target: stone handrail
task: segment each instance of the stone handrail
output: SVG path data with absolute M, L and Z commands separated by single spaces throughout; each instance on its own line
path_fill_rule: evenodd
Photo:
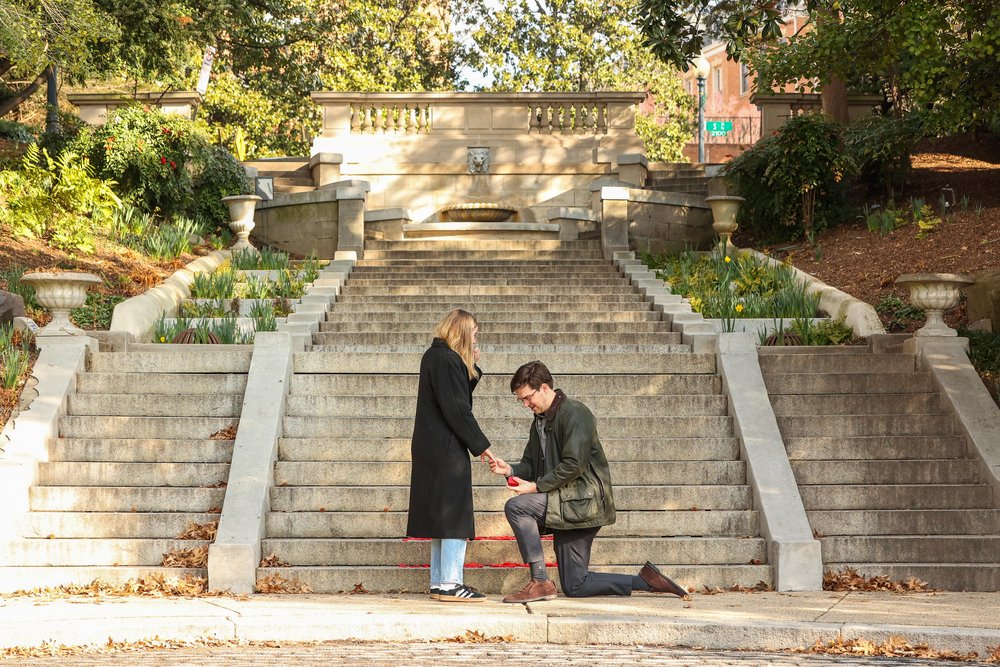
M 448 130 L 471 130 L 485 132 L 519 133 L 608 134 L 610 130 L 632 129 L 634 125 L 633 107 L 645 98 L 644 93 L 628 92 L 561 93 L 396 93 L 312 92 L 312 100 L 324 107 L 324 133 L 334 130 L 338 133 L 363 134 L 423 134 Z

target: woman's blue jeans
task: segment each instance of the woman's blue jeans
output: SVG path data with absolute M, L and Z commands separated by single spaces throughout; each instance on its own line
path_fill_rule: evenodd
M 463 584 L 464 565 L 467 543 L 466 539 L 431 539 L 430 573 L 430 586 L 435 589 L 443 584 L 452 584 L 459 585 Z

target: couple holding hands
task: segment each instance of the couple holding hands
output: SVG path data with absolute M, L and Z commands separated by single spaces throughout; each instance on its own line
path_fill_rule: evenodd
M 595 419 L 589 408 L 555 388 L 552 376 L 542 361 L 532 361 L 518 368 L 510 382 L 510 391 L 534 416 L 521 460 L 512 464 L 495 455 L 472 413 L 472 393 L 482 374 L 478 366 L 478 325 L 473 314 L 457 308 L 448 313 L 437 326 L 432 344 L 422 357 L 414 428 L 411 446 L 412 462 L 407 537 L 431 538 L 430 595 L 436 600 L 470 602 L 486 600 L 486 595 L 464 584 L 464 565 L 467 540 L 475 538 L 470 454 L 489 464 L 492 473 L 505 476 L 512 495 L 504 509 L 525 564 L 530 568 L 530 580 L 520 591 L 502 598 L 504 603 L 526 603 L 556 598 L 556 586 L 547 576 L 541 534 L 552 532 L 561 586 L 565 596 L 629 595 L 635 590 L 687 595 L 687 591 L 647 561 L 637 575 L 589 572 L 591 545 L 601 527 L 615 522 L 615 506 L 608 462 L 598 436 Z

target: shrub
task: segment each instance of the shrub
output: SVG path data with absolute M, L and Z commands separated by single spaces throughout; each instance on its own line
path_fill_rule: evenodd
M 901 192 L 909 181 L 911 173 L 911 154 L 916 144 L 923 136 L 922 120 L 918 114 L 909 114 L 902 118 L 882 116 L 872 116 L 849 126 L 844 133 L 845 148 L 857 166 L 858 181 L 868 194 L 879 190 L 891 199 Z
M 36 140 L 33 130 L 26 125 L 17 122 L 0 119 L 0 138 L 22 143 L 32 143 Z
M 98 229 L 109 225 L 114 211 L 122 203 L 112 189 L 114 182 L 95 177 L 93 169 L 87 160 L 70 151 L 65 152 L 53 159 L 47 151 L 31 143 L 26 150 L 21 169 L 0 172 L 0 222 L 9 226 L 15 235 L 42 237 L 56 247 L 89 251 L 93 250 L 93 235 Z
M 223 226 L 229 218 L 221 197 L 246 191 L 248 184 L 243 168 L 230 153 L 221 147 L 211 145 L 205 132 L 195 123 L 175 115 L 168 115 L 141 105 L 131 105 L 115 109 L 104 126 L 85 128 L 69 146 L 89 156 L 99 175 L 116 180 L 123 199 L 145 211 L 165 219 L 180 217 L 191 218 L 204 228 L 213 229 Z
M 784 240 L 802 234 L 811 242 L 816 232 L 845 218 L 845 184 L 856 171 L 854 160 L 844 152 L 842 139 L 843 127 L 820 114 L 805 114 L 792 118 L 771 137 L 761 141 L 728 163 L 721 172 L 729 178 L 746 202 L 740 208 L 738 222 L 767 240 Z

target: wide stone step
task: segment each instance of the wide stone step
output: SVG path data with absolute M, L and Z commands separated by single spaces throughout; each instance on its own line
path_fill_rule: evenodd
M 185 395 L 179 394 L 169 395 L 137 393 L 133 394 L 70 394 L 68 398 L 68 414 L 75 415 L 139 416 L 212 417 L 239 417 L 242 409 L 243 399 L 242 394 Z M 177 385 L 174 390 L 183 390 L 183 385 Z
M 196 513 L 205 513 L 211 510 L 221 511 L 225 495 L 225 488 L 143 486 L 36 486 L 30 488 L 30 508 L 35 511 L 60 512 L 89 512 Z
M 342 567 L 304 567 L 258 568 L 258 578 L 277 574 L 286 579 L 298 579 L 316 593 L 352 592 L 358 583 L 371 592 L 427 592 L 429 575 L 427 568 L 369 567 L 346 566 Z M 759 581 L 770 582 L 770 568 L 765 565 L 747 565 L 679 566 L 669 568 L 668 574 L 681 585 L 693 588 L 707 587 L 755 586 Z M 463 579 L 466 584 L 490 595 L 508 594 L 520 590 L 528 580 L 527 569 L 516 567 L 484 568 L 466 568 Z M 635 575 L 639 568 L 633 567 L 604 567 L 599 571 Z M 557 570 L 553 566 L 549 571 L 549 578 L 560 588 Z
M 0 567 L 21 566 L 160 566 L 165 553 L 174 550 L 207 546 L 209 541 L 187 540 L 150 539 L 124 540 L 120 539 L 31 539 L 4 543 L 4 549 L 0 550 Z
M 26 589 L 56 587 L 65 585 L 82 586 L 90 584 L 97 580 L 113 586 L 120 586 L 131 580 L 160 576 L 172 581 L 182 581 L 187 577 L 207 579 L 207 568 L 171 568 L 147 566 L 118 567 L 112 566 L 58 567 L 43 567 L 0 567 L 0 591 L 9 592 Z
M 619 521 L 625 512 L 640 512 L 654 517 L 663 512 L 674 512 L 673 520 L 684 520 L 688 513 L 697 514 L 700 520 L 719 515 L 721 511 L 750 511 L 752 504 L 749 486 L 686 485 L 668 486 L 640 486 L 617 484 L 613 487 Z M 350 486 L 346 487 L 324 487 L 318 486 L 300 487 L 281 485 L 282 480 L 276 480 L 279 484 L 271 489 L 271 509 L 276 513 L 320 512 L 331 513 L 365 513 L 376 516 L 386 513 L 403 514 L 404 527 L 408 501 L 409 486 L 379 487 Z M 512 494 L 510 490 L 494 485 L 473 487 L 474 506 L 478 508 L 495 508 L 500 519 L 505 521 L 500 510 Z M 509 528 L 501 533 L 479 531 L 481 535 L 507 534 Z M 757 534 L 753 531 L 736 531 L 740 534 Z
M 600 250 L 600 244 L 595 242 L 556 240 L 527 240 L 505 239 L 473 240 L 464 240 L 434 241 L 424 240 L 380 241 L 368 241 L 365 245 L 366 256 L 370 250 L 425 250 L 435 251 L 443 249 L 452 251 L 465 250 L 582 250 L 594 251 Z
M 652 538 L 642 539 L 603 537 L 594 541 L 590 562 L 592 566 L 643 564 L 636 560 L 640 551 L 654 554 L 657 563 L 688 564 L 692 565 L 746 563 L 752 560 L 765 561 L 767 557 L 764 539 L 702 538 Z M 430 540 L 370 539 L 287 539 L 264 539 L 261 553 L 274 555 L 293 566 L 360 565 L 392 566 L 400 564 L 420 565 L 429 563 Z M 468 543 L 466 562 L 486 565 L 521 561 L 516 542 L 512 539 L 502 540 L 479 539 Z M 555 562 L 553 540 L 542 540 L 547 562 Z
M 782 437 L 809 436 L 869 436 L 886 435 L 897 436 L 920 435 L 925 436 L 932 435 L 949 436 L 954 434 L 953 419 L 950 415 L 938 415 L 915 414 L 911 415 L 801 415 L 776 417 Z
M 275 466 L 274 477 L 279 482 L 294 486 L 324 486 L 331 485 L 350 486 L 391 486 L 409 484 L 412 466 L 407 462 L 356 462 L 278 461 Z M 639 485 L 665 484 L 672 485 L 688 484 L 707 485 L 741 485 L 746 483 L 745 463 L 741 461 L 661 461 L 627 462 L 610 462 L 611 478 Z M 478 462 L 472 466 L 472 483 L 484 486 L 504 483 L 503 478 L 491 473 L 485 463 Z
M 877 563 L 855 562 L 824 562 L 825 570 L 841 571 L 851 567 L 864 577 L 885 576 L 894 581 L 906 581 L 912 578 L 927 582 L 931 588 L 952 591 L 985 591 L 994 592 L 1000 590 L 1000 569 L 993 564 L 974 564 L 952 563 L 931 564 L 921 563 Z
M 776 416 L 827 415 L 882 415 L 939 414 L 945 411 L 940 395 L 932 393 L 898 393 L 894 394 L 871 394 L 849 395 L 840 394 L 818 395 L 770 395 L 771 405 Z
M 870 535 L 866 536 L 835 536 L 821 538 L 823 560 L 836 562 L 853 561 L 863 561 L 871 563 L 903 563 L 912 562 L 935 563 L 1000 563 L 1000 535 L 961 535 L 925 536 Z
M 834 484 L 830 485 L 807 485 L 798 487 L 806 510 L 873 509 L 911 509 L 915 510 L 954 509 L 991 509 L 991 489 L 984 485 L 954 485 L 942 484 L 920 485 L 864 485 Z
M 388 250 L 366 249 L 364 254 L 365 262 L 384 260 L 412 260 L 433 259 L 440 262 L 445 260 L 486 261 L 492 262 L 501 261 L 544 261 L 554 260 L 573 261 L 581 259 L 589 259 L 598 260 L 602 259 L 601 249 L 536 249 L 525 247 L 521 249 L 472 249 L 468 250 L 430 249 L 423 250 L 394 248 Z
M 332 307 L 331 312 L 344 313 L 380 313 L 393 312 L 438 313 L 442 316 L 451 309 L 462 308 L 473 312 L 478 319 L 481 313 L 489 313 L 498 318 L 500 313 L 534 311 L 544 313 L 587 313 L 612 309 L 619 311 L 651 311 L 652 305 L 636 294 L 626 298 L 596 297 L 592 300 L 580 299 L 569 297 L 543 297 L 535 300 L 530 297 L 470 297 L 466 299 L 447 297 L 436 299 L 432 297 L 422 297 L 418 300 L 408 300 L 392 299 L 385 301 L 360 300 L 339 302 Z
M 545 326 L 552 322 L 589 323 L 594 322 L 624 323 L 637 322 L 661 322 L 661 313 L 649 309 L 645 310 L 583 311 L 530 310 L 489 311 L 475 313 L 480 326 L 486 332 L 496 323 L 504 322 L 517 324 L 535 322 Z M 427 312 L 413 311 L 350 311 L 334 309 L 326 313 L 326 322 L 377 322 L 388 331 L 398 322 L 431 322 L 435 323 L 426 330 L 430 333 L 446 312 L 446 309 L 433 309 Z
M 682 345 L 681 333 L 666 332 L 646 333 L 569 333 L 557 332 L 535 333 L 505 333 L 482 332 L 479 336 L 480 348 L 488 341 L 493 346 L 534 345 L 600 345 L 608 347 L 626 345 Z M 339 346 L 382 345 L 398 346 L 403 345 L 419 345 L 427 348 L 429 337 L 428 332 L 418 333 L 331 333 L 321 332 L 313 335 L 313 345 L 335 347 Z
M 577 322 L 553 321 L 541 322 L 495 322 L 489 325 L 488 331 L 484 329 L 481 334 L 492 337 L 503 334 L 545 334 L 558 333 L 597 334 L 647 334 L 656 333 L 667 334 L 671 333 L 671 327 L 669 323 L 661 321 L 603 322 L 575 321 Z M 407 334 L 423 336 L 426 341 L 431 335 L 439 321 L 431 319 L 421 321 L 397 322 L 389 323 L 377 321 L 329 322 L 320 322 L 320 333 L 345 333 L 358 334 L 390 332 L 396 334 Z M 485 323 L 479 322 L 482 329 Z
M 686 374 L 715 373 L 715 354 L 693 353 L 682 353 L 650 355 L 637 353 L 618 354 L 553 352 L 544 354 L 544 361 L 555 378 L 567 374 L 621 374 L 628 373 L 661 375 L 673 373 Z M 343 352 L 314 351 L 294 354 L 293 365 L 294 373 L 418 373 L 422 353 L 364 352 L 347 353 Z M 491 374 L 512 374 L 526 361 L 536 357 L 514 354 L 493 353 L 485 361 Z M 193 432 L 186 437 L 197 437 Z
M 618 511 L 616 524 L 602 528 L 601 534 L 608 537 L 617 536 L 670 537 L 677 536 L 730 536 L 755 537 L 759 535 L 758 514 L 752 511 L 689 511 L 665 511 L 652 512 L 630 511 Z M 328 512 L 296 512 L 292 513 L 270 512 L 266 520 L 268 537 L 359 538 L 401 538 L 406 534 L 407 512 L 386 512 L 342 513 Z M 510 535 L 510 527 L 502 511 L 476 513 L 477 535 L 484 536 Z
M 30 512 L 27 517 L 28 537 L 81 538 L 175 538 L 182 533 L 193 523 L 202 524 L 219 520 L 219 514 L 172 512 L 65 512 Z
M 723 395 L 695 395 L 659 396 L 573 395 L 582 402 L 600 419 L 626 415 L 637 418 L 671 416 L 723 416 L 727 414 L 727 400 Z M 316 416 L 331 417 L 364 415 L 368 417 L 397 417 L 401 415 L 412 415 L 416 406 L 416 396 L 371 395 L 339 396 L 293 394 L 286 399 L 286 416 Z M 489 395 L 475 396 L 474 411 L 477 419 L 514 417 L 524 417 L 527 411 L 509 393 L 504 396 Z
M 648 357 L 688 353 L 692 350 L 689 345 L 655 343 L 649 344 L 521 344 L 495 345 L 491 343 L 479 344 L 483 357 L 480 363 L 491 364 L 500 354 L 509 359 L 513 356 L 521 358 L 543 358 L 548 359 L 554 354 L 571 355 L 605 355 L 610 358 L 627 355 L 644 355 Z M 402 344 L 388 345 L 368 344 L 312 345 L 309 349 L 311 353 L 372 354 L 402 354 L 423 355 L 429 346 L 426 342 L 412 344 Z
M 780 395 L 833 394 L 877 394 L 900 393 L 921 393 L 933 391 L 930 375 L 926 373 L 912 373 L 903 381 L 895 372 L 880 375 L 852 373 L 797 373 L 769 372 L 764 375 L 765 384 L 772 399 Z
M 48 486 L 151 486 L 186 487 L 207 487 L 226 482 L 229 470 L 229 463 L 130 463 L 108 462 L 40 462 L 38 466 L 38 484 Z
M 129 352 L 104 352 L 91 354 L 89 371 L 100 373 L 112 372 L 125 373 L 244 373 L 248 372 L 253 346 L 237 345 L 172 345 L 170 351 L 160 351 L 166 346 L 154 344 L 144 344 L 131 347 Z
M 376 461 L 393 462 L 410 461 L 411 438 L 286 438 L 279 439 L 279 459 L 287 461 Z M 678 460 L 682 461 L 735 460 L 739 458 L 738 441 L 734 438 L 711 438 L 701 437 L 679 438 L 613 438 L 601 437 L 601 443 L 610 461 Z M 501 439 L 491 438 L 491 451 L 505 460 L 520 460 L 526 441 L 523 433 L 519 438 Z
M 544 292 L 539 293 L 537 288 L 529 290 L 519 286 L 489 284 L 485 285 L 436 285 L 414 284 L 394 286 L 368 286 L 349 283 L 342 290 L 337 303 L 356 301 L 378 302 L 383 301 L 399 301 L 403 297 L 418 296 L 427 301 L 471 298 L 476 299 L 531 301 L 535 302 L 554 301 L 574 302 L 597 297 L 610 301 L 627 296 L 631 299 L 642 298 L 630 284 L 604 285 L 589 285 L 587 289 L 559 284 L 545 287 Z
M 235 418 L 191 417 L 180 419 L 169 417 L 103 416 L 65 416 L 60 419 L 60 436 L 71 438 L 137 438 L 141 439 L 158 438 L 178 439 L 182 438 L 201 439 L 207 438 L 237 422 Z
M 759 354 L 759 360 L 762 372 L 766 374 L 775 373 L 806 373 L 810 374 L 833 373 L 843 374 L 852 373 L 874 374 L 887 373 L 904 373 L 915 375 L 915 357 L 911 354 L 891 354 L 853 353 L 849 354 L 807 353 L 787 353 Z M 899 379 L 900 385 L 908 381 L 904 379 Z
M 181 463 L 227 463 L 231 460 L 234 440 L 197 440 L 175 439 L 122 439 L 110 438 L 98 439 L 76 438 L 56 438 L 49 441 L 48 452 L 50 461 L 97 461 Z
M 460 282 L 471 288 L 516 286 L 520 289 L 527 287 L 536 289 L 540 281 L 551 280 L 551 274 L 544 272 L 531 273 L 479 272 L 472 274 L 464 272 L 426 274 L 421 278 L 418 273 L 399 276 L 391 273 L 370 277 L 365 274 L 360 277 L 352 275 L 345 284 L 345 289 L 356 290 L 384 290 L 393 293 L 398 289 L 411 286 L 423 286 L 434 289 L 455 287 L 455 283 Z M 606 271 L 600 271 L 582 276 L 573 278 L 560 278 L 558 288 L 565 291 L 572 289 L 583 290 L 620 286 L 632 289 L 630 281 L 626 278 Z
M 555 378 L 557 387 L 565 391 L 571 398 L 582 395 L 609 394 L 620 396 L 639 396 L 709 394 L 717 394 L 721 389 L 721 379 L 713 374 L 657 375 L 604 375 L 583 374 L 579 375 L 565 375 Z M 416 374 L 354 375 L 296 373 L 291 378 L 290 391 L 292 395 L 301 394 L 350 396 L 357 395 L 367 396 L 401 394 L 415 397 L 418 387 L 419 378 Z M 486 373 L 481 379 L 475 391 L 475 402 L 486 396 L 500 396 L 514 400 L 509 388 L 509 376 Z
M 474 275 L 478 271 L 511 273 L 521 271 L 548 273 L 551 278 L 553 267 L 558 267 L 559 275 L 567 275 L 577 273 L 599 272 L 615 274 L 617 270 L 613 263 L 602 258 L 497 260 L 481 259 L 456 259 L 442 260 L 434 256 L 423 259 L 373 259 L 367 258 L 358 262 L 351 272 L 351 276 L 381 274 L 385 275 L 424 274 L 468 272 Z
M 956 436 L 902 436 L 880 435 L 876 436 L 844 437 L 836 436 L 809 436 L 786 437 L 784 440 L 789 460 L 828 459 L 858 459 L 963 458 L 965 454 L 965 442 Z
M 809 523 L 820 536 L 853 535 L 996 535 L 1000 529 L 1000 510 L 992 509 L 923 509 L 917 510 L 902 509 L 898 510 L 833 510 L 808 512 Z
M 830 460 L 792 461 L 791 465 L 798 484 L 802 485 L 823 484 L 960 484 L 975 483 L 978 479 L 978 472 L 969 460 L 953 459 L 933 460 L 854 460 L 850 461 Z
M 246 374 L 151 373 L 109 373 L 87 372 L 77 376 L 77 394 L 155 394 L 176 395 L 180 393 L 187 395 L 244 394 L 246 386 Z
M 389 438 L 411 437 L 413 429 L 413 418 L 321 417 L 287 416 L 283 420 L 283 433 L 285 437 L 370 437 L 374 432 Z M 655 420 L 626 417 L 610 417 L 599 420 L 601 432 L 615 433 L 621 436 L 648 437 L 658 436 L 673 437 L 703 436 L 716 437 L 728 437 L 732 435 L 732 422 L 730 417 L 695 416 L 691 417 L 663 417 Z M 478 420 L 480 426 L 489 437 L 515 437 L 522 434 L 525 438 L 531 423 L 526 417 L 512 418 L 486 418 Z

